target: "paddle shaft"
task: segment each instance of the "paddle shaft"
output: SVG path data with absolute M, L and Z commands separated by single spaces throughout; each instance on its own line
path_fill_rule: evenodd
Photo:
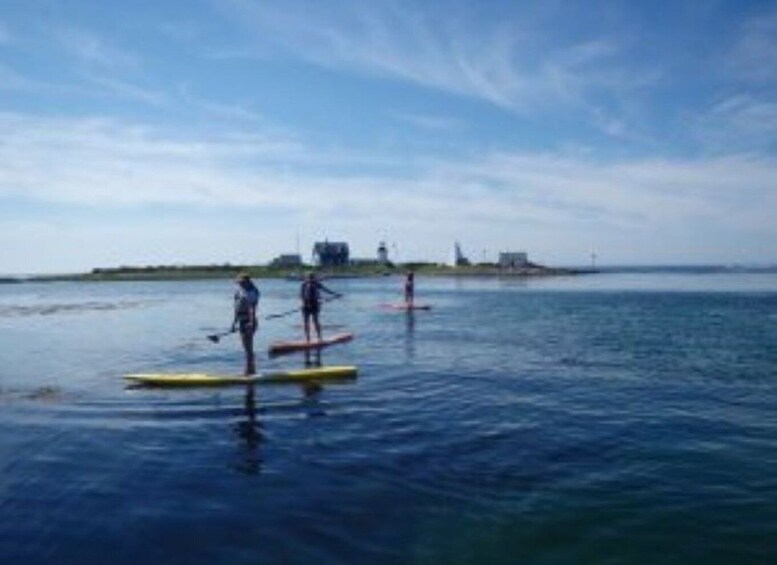
M 301 308 L 299 307 L 297 308 L 280 313 L 265 316 L 265 320 L 274 319 L 287 316 L 296 313 L 300 312 Z M 343 296 L 339 294 L 331 297 L 326 298 L 321 302 L 329 302 L 338 299 Z
M 281 313 L 265 316 L 265 320 L 275 319 L 289 315 L 299 312 L 302 308 L 295 308 L 295 309 L 286 311 Z M 224 337 L 233 333 L 235 333 L 236 329 L 232 329 L 222 333 L 209 335 L 206 337 L 210 340 L 215 343 L 219 342 L 220 338 Z M 335 300 L 343 296 L 339 294 L 331 297 L 326 298 L 321 302 L 327 302 Z

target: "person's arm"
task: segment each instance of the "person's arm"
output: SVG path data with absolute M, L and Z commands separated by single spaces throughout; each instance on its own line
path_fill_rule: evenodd
M 320 282 L 318 283 L 319 289 L 320 289 L 326 292 L 330 295 L 338 297 L 341 296 L 339 293 L 335 292 L 328 288 Z

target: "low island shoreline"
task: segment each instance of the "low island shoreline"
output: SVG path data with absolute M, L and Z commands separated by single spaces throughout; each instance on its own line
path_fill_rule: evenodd
M 420 276 L 459 277 L 500 277 L 519 278 L 561 276 L 574 276 L 599 272 L 594 270 L 548 267 L 535 264 L 510 268 L 502 268 L 493 264 L 483 264 L 454 267 L 436 264 L 409 263 L 401 265 L 392 265 L 349 266 L 320 268 L 311 266 L 285 267 L 262 265 L 230 265 L 150 266 L 122 266 L 114 268 L 96 268 L 86 273 L 47 275 L 36 275 L 0 278 L 0 283 L 48 282 L 69 281 L 73 282 L 199 280 L 232 278 L 239 272 L 244 272 L 257 279 L 279 279 L 300 280 L 307 271 L 315 271 L 323 278 L 370 278 L 403 275 L 411 270 Z

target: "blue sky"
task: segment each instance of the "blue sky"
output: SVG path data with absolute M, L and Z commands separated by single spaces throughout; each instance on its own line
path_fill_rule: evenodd
M 262 262 L 295 249 L 297 233 L 306 256 L 315 239 L 348 240 L 355 256 L 373 256 L 379 240 L 386 239 L 397 260 L 446 260 L 455 240 L 474 258 L 494 258 L 499 250 L 526 250 L 534 260 L 550 264 L 585 264 L 594 250 L 602 263 L 664 263 L 777 262 L 777 5 L 773 2 L 424 1 L 318 2 L 240 0 L 136 1 L 127 2 L 6 0 L 0 4 L 0 272 L 61 272 L 124 264 Z

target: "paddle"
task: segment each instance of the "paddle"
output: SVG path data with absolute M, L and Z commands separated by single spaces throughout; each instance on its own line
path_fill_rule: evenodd
M 214 343 L 219 343 L 220 338 L 227 336 L 238 331 L 235 329 L 229 329 L 231 330 L 221 333 L 208 335 L 207 338 Z M 300 312 L 300 307 L 280 313 L 265 316 L 265 320 L 275 319 Z M 342 298 L 343 294 L 338 294 L 324 299 L 322 302 L 327 302 Z
M 231 334 L 235 332 L 236 330 L 237 329 L 232 329 L 223 333 L 208 335 L 207 338 L 208 339 L 214 343 L 218 343 L 220 339 L 221 338 Z
M 300 312 L 301 308 L 297 306 L 297 308 L 283 312 L 266 316 L 265 317 L 266 320 L 274 319 L 287 316 L 296 313 Z M 322 302 L 329 302 L 337 299 L 342 298 L 343 294 L 338 294 L 324 299 Z

